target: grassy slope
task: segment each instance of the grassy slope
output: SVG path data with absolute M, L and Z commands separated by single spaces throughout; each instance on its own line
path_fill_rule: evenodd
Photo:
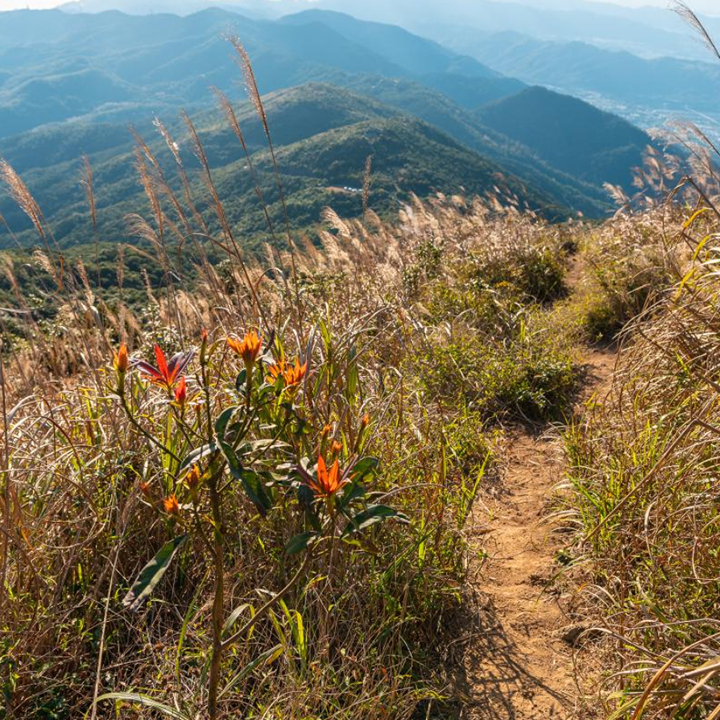
M 642 166 L 644 149 L 653 142 L 646 133 L 614 115 L 603 112 L 579 100 L 535 86 L 513 96 L 497 101 L 476 112 L 481 122 L 531 148 L 547 163 L 569 174 L 595 184 L 608 182 L 630 190 L 632 186 L 633 168 Z
M 6 578 L 13 592 L 2 612 L 2 660 L 13 672 L 4 685 L 3 703 L 15 715 L 72 718 L 88 709 L 100 661 L 100 691 L 137 691 L 177 706 L 190 717 L 205 712 L 211 629 L 212 558 L 188 508 L 195 502 L 200 527 L 211 533 L 212 479 L 207 475 L 194 499 L 173 456 L 184 457 L 202 440 L 205 414 L 187 407 L 182 424 L 159 390 L 131 371 L 123 385 L 135 425 L 124 418 L 113 392 L 114 369 L 76 374 L 83 355 L 102 365 L 118 332 L 145 358 L 156 341 L 169 351 L 194 344 L 201 327 L 211 328 L 210 386 L 205 394 L 197 356 L 188 374 L 189 400 L 216 416 L 231 407 L 240 419 L 248 406 L 259 406 L 248 426 L 253 441 L 274 435 L 274 444 L 237 447 L 245 467 L 272 473 L 261 476 L 272 505 L 265 518 L 223 465 L 223 556 L 228 578 L 221 609 L 223 622 L 237 606 L 243 623 L 260 605 L 256 590 L 277 591 L 296 576 L 285 595 L 259 615 L 253 632 L 227 652 L 220 666 L 221 688 L 237 676 L 220 701 L 223 712 L 259 719 L 273 706 L 276 718 L 332 715 L 348 719 L 381 710 L 387 718 L 402 718 L 433 707 L 453 711 L 442 699 L 447 678 L 438 661 L 445 620 L 458 609 L 466 548 L 462 534 L 478 482 L 491 465 L 486 423 L 525 415 L 554 416 L 567 403 L 576 375 L 569 349 L 544 325 L 541 305 L 561 294 L 564 263 L 561 232 L 536 219 L 492 216 L 480 203 L 472 208 L 445 203 L 432 209 L 419 205 L 399 225 L 385 226 L 371 217 L 367 227 L 330 218 L 337 234 L 322 235 L 323 253 L 311 249 L 295 259 L 302 285 L 287 297 L 278 275 L 252 264 L 248 282 L 236 261 L 202 273 L 197 290 L 150 296 L 143 311 L 120 318 L 86 292 L 76 267 L 66 264 L 64 285 L 54 290 L 67 309 L 61 321 L 38 328 L 35 313 L 21 318 L 35 342 L 16 344 L 10 394 L 31 394 L 9 424 L 16 462 L 10 494 L 16 526 L 33 541 L 34 581 L 22 571 L 27 551 L 13 534 Z M 408 517 L 365 529 L 351 544 L 339 541 L 322 502 L 312 505 L 324 529 L 308 560 L 284 552 L 293 535 L 313 528 L 303 496 L 287 471 L 306 455 L 312 469 L 319 451 L 348 465 L 360 456 L 374 456 L 381 465 L 367 479 L 369 496 L 353 503 L 385 502 Z M 256 324 L 266 339 L 276 332 L 272 353 L 309 360 L 308 381 L 281 403 L 262 404 L 279 389 L 261 384 L 268 371 L 256 372 L 255 394 L 244 397 L 241 361 L 227 352 L 225 336 Z M 166 540 L 179 532 L 191 534 L 145 610 L 132 614 L 119 603 L 140 568 Z M 45 403 L 61 403 L 70 411 L 39 433 L 26 432 Z M 168 516 L 160 502 L 174 489 L 183 505 L 179 516 Z M 113 716 L 113 702 L 101 701 L 99 718 Z M 286 258 L 275 260 L 290 283 L 292 274 Z M 77 552 L 67 552 L 69 537 L 75 537 Z M 324 426 L 339 443 L 332 451 Z M 249 287 L 260 293 L 261 313 Z M 94 315 L 103 325 L 86 323 Z
M 267 110 L 276 145 L 285 149 L 281 156 L 292 156 L 292 162 L 283 166 L 287 191 L 292 197 L 292 218 L 301 228 L 319 222 L 319 209 L 331 203 L 344 212 L 357 214 L 361 209 L 360 198 L 325 190 L 336 185 L 361 187 L 365 161 L 375 147 L 384 148 L 375 161 L 371 206 L 383 213 L 392 208 L 398 198 L 406 198 L 411 191 L 426 195 L 431 191 L 456 192 L 462 187 L 481 194 L 491 190 L 497 174 L 506 176 L 508 188 L 533 207 L 552 214 L 562 212 L 549 194 L 538 192 L 440 132 L 408 117 L 389 125 L 385 119 L 399 115 L 392 108 L 330 86 L 316 85 L 280 92 L 268 97 Z M 132 138 L 127 134 L 127 144 L 117 144 L 117 129 L 111 126 L 88 129 L 78 126 L 76 137 L 61 130 L 30 134 L 9 147 L 6 157 L 21 174 L 51 221 L 57 238 L 64 244 L 74 245 L 92 242 L 91 227 L 81 221 L 85 202 L 79 187 L 77 150 L 98 147 L 97 153 L 89 152 L 97 180 L 102 239 L 113 243 L 126 238 L 124 216 L 141 203 L 142 190 L 137 184 L 132 152 Z M 222 183 L 236 226 L 250 243 L 267 230 L 237 141 L 222 121 L 212 114 L 198 120 L 207 154 Z M 263 132 L 251 106 L 247 103 L 238 110 L 238 118 L 250 149 L 262 152 Z M 262 184 L 270 202 L 274 203 L 274 181 L 265 155 L 256 157 Z M 7 200 L 0 209 L 13 228 L 22 227 L 22 214 Z M 197 166 L 184 132 L 177 133 L 187 167 Z M 170 155 L 161 140 L 152 144 L 173 177 Z M 318 162 L 318 151 L 327 139 L 324 161 Z M 199 196 L 204 194 L 199 178 L 194 182 Z M 27 242 L 35 242 L 30 233 L 20 236 Z M 424 157 L 422 148 L 426 143 L 428 151 Z M 276 221 L 280 209 L 274 208 Z

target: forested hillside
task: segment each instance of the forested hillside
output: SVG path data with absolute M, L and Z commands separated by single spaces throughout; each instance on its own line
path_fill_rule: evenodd
M 437 192 L 516 196 L 519 203 L 553 217 L 607 215 L 612 205 L 602 183 L 608 178 L 630 191 L 633 167 L 640 164 L 650 138 L 583 103 L 571 105 L 576 112 L 568 114 L 560 96 L 533 91 L 523 95 L 526 86 L 475 61 L 393 26 L 359 21 L 338 13 L 308 11 L 273 22 L 254 20 L 220 10 L 209 10 L 184 18 L 168 15 L 134 17 L 115 12 L 93 15 L 22 11 L 4 14 L 0 40 L 0 69 L 5 73 L 0 90 L 0 153 L 23 177 L 43 209 L 58 242 L 67 247 L 129 240 L 124 217 L 143 191 L 134 179 L 136 137 L 127 129 L 130 122 L 163 162 L 175 162 L 151 121 L 158 116 L 175 140 L 191 183 L 203 184 L 187 125 L 178 115 L 185 108 L 209 151 L 249 249 L 267 240 L 265 216 L 254 205 L 255 189 L 241 170 L 245 163 L 243 150 L 227 130 L 220 131 L 223 115 L 213 88 L 226 92 L 231 102 L 243 99 L 233 48 L 222 35 L 237 34 L 253 58 L 257 81 L 263 90 L 284 89 L 268 100 L 283 179 L 290 197 L 286 208 L 297 227 L 309 228 L 320 222 L 320 209 L 330 200 L 351 217 L 361 213 L 366 160 L 374 154 L 370 195 L 364 199 L 382 216 L 414 193 L 424 196 Z M 545 129 L 562 120 L 566 154 L 575 164 L 547 151 L 551 136 L 521 134 L 495 116 L 504 97 L 521 104 L 533 97 L 532 107 L 521 108 L 542 116 Z M 273 222 L 286 212 L 276 203 L 274 171 L 268 163 L 264 133 L 248 104 L 237 109 L 248 151 L 255 154 L 259 181 L 270 202 Z M 0 210 L 10 230 L 0 224 L 0 245 L 33 244 L 30 223 L 7 196 L 0 198 Z M 82 157 L 86 155 L 102 188 L 97 199 L 99 238 L 85 220 L 89 211 L 79 187 Z M 585 126 L 593 127 L 593 158 L 582 154 Z M 330 148 L 320 164 L 315 151 L 327 140 Z M 292 156 L 294 169 L 285 168 L 281 159 Z M 419 147 L 428 149 L 419 167 Z M 46 33 L 39 43 L 37 28 Z

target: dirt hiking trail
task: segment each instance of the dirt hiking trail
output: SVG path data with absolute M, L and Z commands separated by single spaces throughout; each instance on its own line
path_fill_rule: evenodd
M 561 568 L 556 557 L 568 541 L 554 504 L 566 467 L 561 428 L 549 426 L 537 431 L 520 428 L 509 433 L 499 453 L 500 469 L 498 478 L 487 486 L 475 504 L 471 533 L 472 554 L 469 585 L 473 597 L 469 627 L 458 641 L 464 649 L 457 689 L 461 707 L 460 720 L 538 720 L 545 718 L 576 720 L 596 717 L 591 708 L 583 708 L 577 681 L 573 645 L 585 628 L 569 615 L 571 596 L 555 579 Z M 577 410 L 593 396 L 601 401 L 610 384 L 616 357 L 612 350 L 585 349 L 582 359 L 586 372 Z

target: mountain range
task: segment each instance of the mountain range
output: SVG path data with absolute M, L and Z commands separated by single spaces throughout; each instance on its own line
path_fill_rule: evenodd
M 161 116 L 178 140 L 187 168 L 197 167 L 184 127 L 176 118 L 182 106 L 192 114 L 238 226 L 251 242 L 266 239 L 265 224 L 240 149 L 214 108 L 213 85 L 241 104 L 246 97 L 231 46 L 222 35 L 237 34 L 249 51 L 261 90 L 268 93 L 268 115 L 292 218 L 300 229 L 318 222 L 322 206 L 329 204 L 350 216 L 362 212 L 361 188 L 366 158 L 373 156 L 371 207 L 381 213 L 395 208 L 413 192 L 425 196 L 434 192 L 503 195 L 555 219 L 579 212 L 598 218 L 612 209 L 602 185 L 605 180 L 627 186 L 651 138 L 628 123 L 579 100 L 527 85 L 472 58 L 391 25 L 360 21 L 343 14 L 314 10 L 273 21 L 254 19 L 219 10 L 207 10 L 185 18 L 172 15 L 131 16 L 118 13 L 70 14 L 57 11 L 5 13 L 0 24 L 0 153 L 21 173 L 54 225 L 57 238 L 66 245 L 84 244 L 92 239 L 78 179 L 79 157 L 88 155 L 95 172 L 103 240 L 127 239 L 123 216 L 143 203 L 134 165 L 133 140 L 126 126 L 131 121 L 145 137 L 153 137 L 152 117 Z M 281 213 L 261 127 L 249 103 L 238 106 L 243 129 L 276 221 Z M 33 242 L 27 224 L 8 198 L 1 198 L 0 210 L 23 244 Z M 173 160 L 160 138 L 151 144 L 158 156 Z
M 217 0 L 81 0 L 62 6 L 68 12 L 96 12 L 118 9 L 135 14 L 160 13 L 191 14 L 213 6 L 258 18 L 271 19 L 300 12 L 309 8 L 331 10 L 363 19 L 398 25 L 421 35 L 437 39 L 437 33 L 447 36 L 452 31 L 470 31 L 478 34 L 516 32 L 540 39 L 559 42 L 580 41 L 608 49 L 629 51 L 644 57 L 671 56 L 706 61 L 709 56 L 704 48 L 691 40 L 691 31 L 677 15 L 662 7 L 629 7 L 610 2 L 587 0 L 515 0 L 508 2 L 493 0 L 450 0 L 440 3 L 434 0 Z M 688 3 L 696 10 L 710 8 L 716 12 L 699 16 L 712 35 L 720 36 L 720 20 L 718 9 L 711 0 L 698 8 L 698 2 Z
M 697 120 L 701 115 L 711 119 L 708 125 L 708 134 L 717 135 L 717 126 L 720 116 L 715 98 L 716 91 L 720 83 L 720 63 L 692 61 L 669 57 L 645 59 L 624 51 L 610 51 L 584 42 L 557 42 L 542 40 L 514 32 L 482 35 L 466 30 L 455 29 L 437 37 L 460 52 L 468 52 L 497 71 L 518 78 L 529 84 L 538 84 L 580 97 L 604 108 L 609 109 L 646 128 L 661 127 L 673 118 L 682 117 Z
M 693 119 L 711 138 L 719 138 L 720 116 L 713 100 L 718 83 L 718 61 L 699 39 L 697 33 L 676 13 L 662 7 L 631 7 L 587 0 L 451 0 L 441 3 L 433 0 L 228 0 L 220 4 L 226 9 L 257 18 L 276 19 L 308 9 L 331 10 L 359 18 L 397 25 L 473 58 L 502 74 L 576 96 L 646 129 L 662 127 L 679 118 Z M 198 11 L 212 3 L 208 0 L 153 0 L 141 3 L 134 0 L 85 0 L 67 5 L 66 9 L 102 10 L 119 5 L 139 14 L 167 10 L 180 14 Z M 711 37 L 720 38 L 720 17 L 699 15 Z

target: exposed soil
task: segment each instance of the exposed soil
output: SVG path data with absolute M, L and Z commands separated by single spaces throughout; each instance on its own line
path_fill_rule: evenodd
M 462 720 L 535 720 L 543 718 L 574 719 L 595 717 L 591 703 L 584 705 L 574 662 L 577 642 L 585 629 L 572 614 L 572 593 L 562 579 L 562 551 L 569 537 L 557 512 L 557 493 L 566 473 L 561 427 L 546 427 L 539 431 L 518 428 L 509 434 L 500 456 L 501 467 L 498 479 L 484 491 L 475 506 L 472 529 L 475 555 L 470 565 L 471 610 L 466 635 L 457 641 L 465 648 L 457 688 Z M 615 353 L 611 350 L 587 350 L 583 357 L 587 370 L 579 405 L 593 397 L 601 400 L 613 372 Z

